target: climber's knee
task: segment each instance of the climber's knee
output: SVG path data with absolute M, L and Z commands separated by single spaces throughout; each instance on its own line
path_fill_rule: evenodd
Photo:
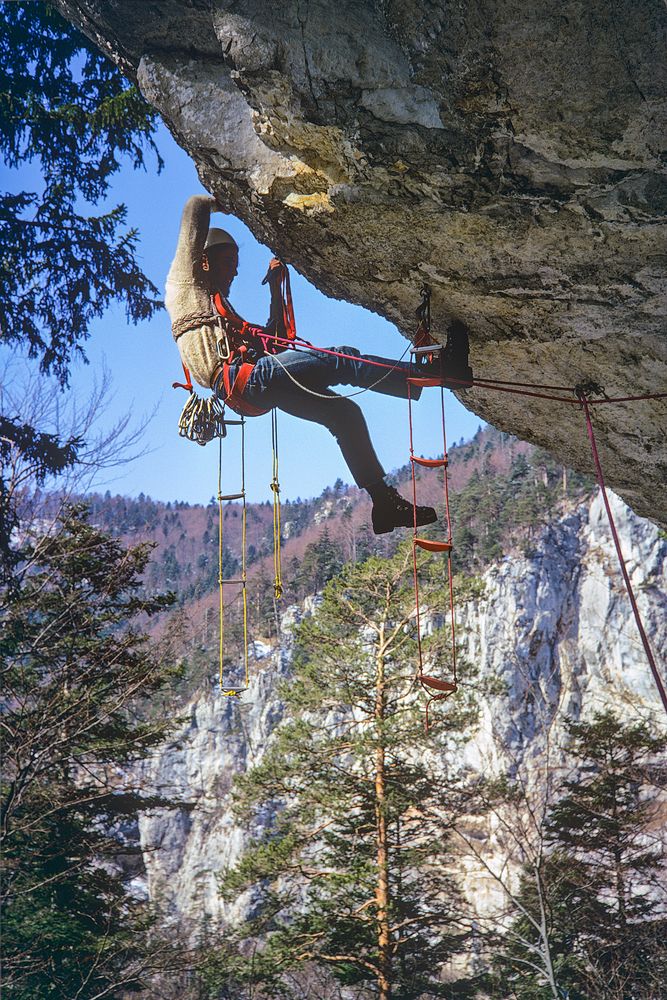
M 338 437 L 339 431 L 348 432 L 350 428 L 356 428 L 361 425 L 365 425 L 365 419 L 362 411 L 360 407 L 350 399 L 340 398 L 331 407 L 331 412 L 328 424 L 329 429 Z

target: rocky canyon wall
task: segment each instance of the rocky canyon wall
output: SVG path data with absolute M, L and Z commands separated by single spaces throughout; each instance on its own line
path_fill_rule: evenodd
M 637 632 L 599 496 L 544 528 L 526 553 L 506 557 L 485 572 L 483 596 L 458 610 L 458 629 L 467 658 L 479 668 L 481 680 L 503 681 L 503 692 L 480 699 L 478 727 L 464 750 L 464 763 L 487 774 L 519 766 L 528 783 L 542 780 L 547 738 L 553 747 L 562 744 L 564 720 L 590 718 L 594 712 L 609 707 L 629 721 L 648 719 L 657 726 L 665 723 Z M 241 702 L 218 695 L 212 666 L 211 688 L 188 706 L 189 720 L 160 755 L 143 767 L 142 782 L 147 792 L 154 791 L 181 802 L 181 808 L 156 810 L 142 815 L 139 831 L 147 873 L 137 887 L 150 895 L 166 917 L 196 937 L 206 917 L 212 927 L 247 912 L 253 901 L 246 896 L 225 907 L 217 893 L 217 874 L 236 859 L 246 837 L 253 832 L 231 814 L 230 790 L 234 777 L 258 762 L 283 712 L 276 690 L 279 680 L 289 675 L 292 626 L 314 606 L 311 598 L 304 609 L 290 608 L 283 617 L 283 641 L 279 649 L 256 645 L 251 687 Z M 664 588 L 667 542 L 653 525 L 638 518 L 615 497 L 613 502 L 630 573 L 653 649 L 662 658 L 667 647 L 667 599 Z M 475 904 L 481 907 L 498 904 L 498 887 L 472 873 L 466 887 Z M 447 767 L 439 752 L 437 724 L 433 731 L 433 767 Z
M 470 329 L 473 366 L 478 377 L 568 386 L 593 381 L 614 397 L 664 391 L 667 384 L 667 339 L 665 335 L 667 14 L 661 0 L 572 0 L 556 5 L 545 0 L 486 0 L 479 2 L 364 0 L 283 0 L 164 0 L 152 4 L 123 0 L 58 0 L 57 6 L 134 80 L 196 164 L 203 184 L 262 240 L 328 294 L 361 304 L 390 318 L 409 337 L 422 282 L 432 286 L 434 331 L 442 341 L 453 318 Z M 613 488 L 640 514 L 667 523 L 666 401 L 597 406 L 594 414 L 604 463 Z M 465 404 L 494 425 L 548 449 L 562 462 L 584 471 L 592 467 L 579 407 L 475 388 L 459 393 Z

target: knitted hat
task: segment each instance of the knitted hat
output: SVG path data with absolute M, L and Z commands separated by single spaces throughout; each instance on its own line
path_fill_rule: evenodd
M 209 228 L 204 249 L 209 249 L 216 246 L 232 246 L 238 249 L 238 245 L 232 236 L 225 230 L 218 228 Z

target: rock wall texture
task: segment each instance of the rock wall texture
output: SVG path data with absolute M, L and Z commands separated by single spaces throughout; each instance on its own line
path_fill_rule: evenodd
M 595 711 L 609 707 L 631 721 L 653 717 L 657 726 L 665 721 L 642 649 L 619 571 L 602 503 L 599 496 L 546 527 L 527 555 L 505 558 L 485 572 L 483 597 L 459 611 L 459 636 L 467 635 L 467 656 L 479 666 L 481 678 L 502 678 L 507 690 L 480 703 L 479 727 L 465 749 L 465 764 L 488 774 L 500 767 L 521 767 L 527 783 L 542 781 L 547 739 L 553 755 L 566 719 L 590 718 Z M 230 813 L 230 790 L 234 775 L 257 763 L 284 711 L 276 695 L 277 680 L 290 674 L 290 629 L 303 612 L 293 607 L 283 618 L 284 640 L 280 649 L 261 648 L 251 687 L 241 704 L 219 696 L 213 687 L 189 706 L 189 720 L 158 758 L 144 764 L 144 787 L 182 801 L 182 809 L 156 810 L 142 816 L 139 829 L 146 867 L 145 889 L 166 916 L 196 938 L 206 917 L 213 927 L 252 908 L 252 898 L 242 897 L 227 909 L 217 893 L 217 874 L 236 858 L 249 831 Z M 623 545 L 648 635 L 658 657 L 667 649 L 667 598 L 664 591 L 667 543 L 653 525 L 636 517 L 620 500 L 612 498 Z M 467 889 L 480 908 L 498 906 L 498 888 L 471 871 Z M 447 766 L 438 753 L 438 726 L 433 729 L 433 767 Z M 503 848 L 490 838 L 490 848 L 499 857 Z
M 422 282 L 432 286 L 435 332 L 442 340 L 453 317 L 470 328 L 474 368 L 480 377 L 569 386 L 592 380 L 616 397 L 666 390 L 665 277 L 667 14 L 661 0 L 476 0 L 337 0 L 163 0 L 155 4 L 128 0 L 59 0 L 56 5 L 132 77 L 195 162 L 205 186 L 264 241 L 328 294 L 353 301 L 385 315 L 409 335 Z M 667 523 L 665 400 L 596 408 L 602 458 L 612 486 L 638 513 Z M 570 467 L 590 469 L 590 457 L 579 408 L 474 388 L 460 394 L 466 405 L 498 427 L 545 447 Z

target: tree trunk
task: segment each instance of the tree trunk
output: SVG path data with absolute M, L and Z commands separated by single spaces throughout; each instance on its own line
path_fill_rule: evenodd
M 622 853 L 617 839 L 613 847 L 614 869 L 618 912 L 619 926 L 621 933 L 625 932 L 627 926 L 627 922 L 625 902 L 625 889 L 622 864 L 623 860 Z M 615 789 L 612 804 L 612 818 L 617 821 L 618 812 L 616 791 Z
M 377 859 L 376 908 L 379 974 L 377 980 L 380 1000 L 391 1000 L 391 967 L 392 963 L 389 921 L 388 847 L 387 832 L 385 754 L 381 729 L 385 714 L 385 679 L 383 643 L 384 634 L 380 634 L 380 650 L 377 657 L 375 715 L 379 745 L 376 750 L 375 785 L 376 834 Z

